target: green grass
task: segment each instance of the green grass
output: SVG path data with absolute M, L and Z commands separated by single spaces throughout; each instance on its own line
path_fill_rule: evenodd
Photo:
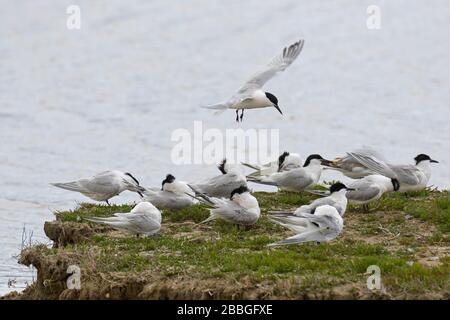
M 202 204 L 176 212 L 163 212 L 163 230 L 159 236 L 151 238 L 138 238 L 130 236 L 111 236 L 107 234 L 98 234 L 85 242 L 68 246 L 64 249 L 87 255 L 93 247 L 97 248 L 96 267 L 98 272 L 139 272 L 150 271 L 166 277 L 183 276 L 214 278 L 230 277 L 234 279 L 246 276 L 256 281 L 271 279 L 291 279 L 302 277 L 302 288 L 330 288 L 339 284 L 360 283 L 364 284 L 367 277 L 365 273 L 369 265 L 378 265 L 382 271 L 382 282 L 396 292 L 450 291 L 449 284 L 450 271 L 448 258 L 441 258 L 439 266 L 425 266 L 419 263 L 415 253 L 430 244 L 446 246 L 450 229 L 450 193 L 427 190 L 408 194 L 389 194 L 373 206 L 375 212 L 366 213 L 360 212 L 358 207 L 350 206 L 346 219 L 344 235 L 335 241 L 318 245 L 314 244 L 297 245 L 285 247 L 267 248 L 266 245 L 290 235 L 285 229 L 272 223 L 263 215 L 256 225 L 249 230 L 243 230 L 220 220 L 204 225 L 196 224 L 208 217 L 208 210 Z M 257 197 L 263 212 L 274 209 L 293 209 L 312 200 L 317 196 L 306 193 L 297 194 L 288 192 L 272 193 L 257 192 Z M 132 205 L 110 206 L 83 204 L 72 211 L 55 213 L 58 220 L 85 223 L 84 216 L 109 216 L 116 212 L 128 212 Z M 393 234 L 400 233 L 400 237 L 395 239 L 396 249 L 391 248 L 392 240 L 381 240 L 376 243 L 366 243 L 363 238 L 383 236 L 379 223 Z M 420 232 L 412 222 L 418 223 L 430 229 L 431 235 L 420 238 L 414 237 L 414 232 Z M 358 237 L 344 236 L 347 230 L 357 233 Z

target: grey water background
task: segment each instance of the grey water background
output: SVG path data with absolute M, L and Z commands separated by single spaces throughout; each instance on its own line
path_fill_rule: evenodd
M 17 264 L 15 256 L 20 252 L 23 229 L 34 234 L 31 241 L 49 243 L 42 231 L 44 221 L 53 219 L 52 211 L 72 208 L 87 199 L 80 195 L 51 187 L 48 182 L 72 180 L 109 169 L 130 171 L 145 185 L 158 185 L 166 173 L 170 172 L 181 179 L 189 181 L 217 173 L 213 165 L 174 165 L 170 159 L 172 147 L 171 134 L 177 127 L 192 130 L 194 120 L 203 120 L 204 128 L 258 128 L 279 129 L 281 150 L 290 150 L 303 154 L 318 153 L 330 158 L 363 145 L 370 145 L 381 151 L 393 162 L 411 163 L 416 154 L 424 152 L 441 161 L 434 169 L 430 183 L 441 188 L 449 188 L 450 129 L 449 125 L 450 77 L 450 7 L 447 1 L 361 1 L 357 0 L 335 1 L 220 1 L 200 0 L 188 1 L 74 1 L 4 1 L 0 5 L 0 293 L 22 289 L 32 279 L 33 271 Z M 299 58 L 286 72 L 269 82 L 266 88 L 278 96 L 284 117 L 271 108 L 246 112 L 243 124 L 236 125 L 232 111 L 217 116 L 197 106 L 224 100 L 283 47 L 301 37 L 307 40 Z M 66 29 L 66 9 L 71 3 L 81 7 L 81 30 Z M 381 30 L 369 30 L 366 25 L 366 7 L 373 4 L 381 8 Z M 119 203 L 138 200 L 134 194 L 125 193 L 111 201 Z M 340 178 L 327 173 L 324 178 Z M 11 279 L 16 287 L 7 286 Z

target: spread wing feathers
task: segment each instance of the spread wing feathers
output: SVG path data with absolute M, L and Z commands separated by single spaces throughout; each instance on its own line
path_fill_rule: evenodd
M 398 178 L 396 174 L 385 162 L 380 160 L 378 161 L 376 160 L 370 156 L 363 155 L 355 152 L 354 152 L 347 153 L 364 166 L 375 172 L 390 178 Z
M 239 93 L 243 93 L 248 90 L 260 88 L 277 73 L 285 70 L 298 56 L 302 50 L 304 44 L 304 40 L 301 40 L 283 49 L 282 53 L 273 58 L 269 64 L 266 67 L 255 74 L 239 89 Z

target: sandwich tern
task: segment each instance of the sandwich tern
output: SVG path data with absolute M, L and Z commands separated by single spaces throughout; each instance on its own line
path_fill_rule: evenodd
M 148 236 L 156 235 L 159 231 L 161 226 L 161 213 L 155 206 L 148 202 L 140 202 L 128 213 L 116 213 L 111 217 L 97 217 L 85 218 L 86 220 L 97 223 L 104 224 L 116 229 L 130 233 L 134 235 L 138 235 L 142 234 Z
M 431 163 L 438 163 L 438 161 L 431 159 L 427 154 L 420 154 L 415 157 L 415 165 L 402 165 L 404 164 L 396 165 L 390 164 L 376 158 L 355 152 L 351 152 L 350 155 L 360 163 L 374 172 L 389 178 L 397 180 L 400 184 L 399 191 L 404 192 L 419 190 L 426 188 L 431 175 Z
M 195 198 L 201 202 L 211 207 L 210 212 L 210 216 L 201 223 L 205 223 L 217 219 L 221 219 L 234 224 L 242 226 L 249 226 L 255 224 L 258 220 L 260 216 L 260 208 L 257 199 L 252 195 L 251 195 L 249 190 L 244 184 L 232 191 L 229 199 L 211 197 L 201 192 L 194 187 L 191 188 L 196 194 Z
M 286 171 L 278 172 L 265 176 L 247 176 L 248 181 L 262 184 L 276 186 L 283 190 L 293 191 L 298 192 L 315 186 L 319 180 L 321 175 L 323 166 L 322 165 L 329 162 L 317 154 L 311 154 L 306 160 L 302 167 Z
M 168 174 L 162 183 L 162 188 L 148 188 L 143 192 L 144 196 L 142 200 L 151 202 L 154 205 L 159 209 L 179 210 L 193 205 L 196 203 L 196 200 L 186 194 L 187 190 L 189 194 L 193 191 L 183 182 L 179 181 L 178 184 L 175 184 L 176 179 L 172 174 Z
M 400 184 L 398 180 L 394 178 L 388 178 L 384 176 L 376 174 L 373 174 L 358 180 L 356 180 L 349 185 L 353 190 L 347 192 L 346 196 L 350 203 L 361 205 L 365 205 L 369 203 L 377 200 L 381 198 L 384 193 L 389 192 L 398 191 L 400 187 Z
M 244 109 L 250 109 L 270 107 L 275 107 L 282 115 L 282 112 L 279 106 L 277 97 L 272 93 L 263 91 L 262 88 L 264 84 L 279 72 L 284 71 L 298 56 L 302 50 L 304 44 L 304 40 L 301 40 L 289 46 L 284 48 L 282 53 L 273 58 L 270 63 L 257 73 L 252 76 L 237 92 L 232 98 L 225 102 L 203 107 L 205 108 L 219 110 L 219 112 L 229 109 L 236 109 L 236 122 L 242 121 L 244 113 Z M 241 110 L 241 114 L 239 118 L 239 110 Z
M 276 172 L 288 171 L 295 168 L 300 168 L 303 163 L 302 159 L 300 155 L 296 153 L 290 153 L 286 151 L 279 156 L 277 161 L 273 161 L 268 163 L 261 166 L 246 163 L 242 163 L 243 165 L 255 170 L 253 173 L 249 174 L 249 176 L 258 176 L 269 175 Z
M 191 192 L 191 190 L 186 182 L 180 181 L 175 178 L 172 174 L 167 174 L 165 179 L 162 182 L 161 192 L 162 191 L 164 191 L 171 192 L 178 195 L 185 196 L 186 194 Z
M 127 172 L 126 173 L 115 170 L 113 171 L 104 171 L 92 177 L 65 183 L 51 183 L 51 185 L 64 189 L 78 192 L 96 201 L 105 201 L 109 205 L 109 199 L 117 195 L 126 190 L 135 192 L 142 196 L 142 192 L 144 192 L 146 188 L 141 187 L 138 180 L 134 176 Z
M 269 218 L 274 222 L 279 224 L 293 231 L 297 234 L 284 240 L 267 245 L 269 246 L 274 246 L 294 244 L 302 243 L 311 241 L 320 242 L 327 242 L 336 238 L 343 231 L 343 219 L 334 206 L 324 205 L 316 208 L 314 214 L 303 212 L 297 216 L 281 217 L 274 216 Z
M 291 216 L 289 215 L 299 216 L 304 213 L 314 214 L 316 209 L 321 206 L 326 205 L 330 205 L 336 209 L 340 216 L 344 216 L 347 206 L 347 199 L 346 195 L 348 192 L 352 192 L 353 188 L 345 186 L 343 183 L 337 182 L 331 186 L 329 191 L 329 195 L 325 197 L 316 199 L 307 205 L 303 205 L 293 212 L 281 211 L 269 211 L 269 214 L 274 214 L 277 216 Z
M 217 176 L 195 183 L 190 184 L 194 189 L 209 196 L 216 197 L 229 197 L 232 191 L 242 186 L 247 186 L 247 181 L 245 175 L 240 167 L 236 166 L 228 166 L 223 170 L 221 175 Z

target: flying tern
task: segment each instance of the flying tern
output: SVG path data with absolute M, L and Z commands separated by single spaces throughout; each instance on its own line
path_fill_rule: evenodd
M 282 115 L 282 112 L 278 104 L 278 98 L 273 94 L 269 92 L 265 92 L 262 88 L 264 84 L 279 72 L 284 71 L 298 56 L 302 50 L 304 44 L 304 40 L 300 40 L 283 49 L 281 53 L 272 59 L 270 63 L 261 70 L 255 74 L 245 83 L 241 87 L 228 101 L 210 106 L 205 106 L 205 108 L 219 110 L 219 112 L 224 111 L 228 109 L 232 109 L 236 110 L 236 121 L 243 120 L 244 109 L 252 109 L 270 107 L 275 107 Z M 239 110 L 241 110 L 241 114 L 239 118 Z

